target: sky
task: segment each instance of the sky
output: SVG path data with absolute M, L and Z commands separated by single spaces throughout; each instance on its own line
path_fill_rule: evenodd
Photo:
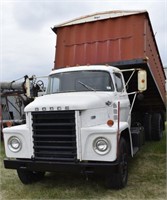
M 167 68 L 167 0 L 46 0 L 48 1 L 40 0 L 1 0 L 0 3 L 0 73 L 0 81 L 11 81 L 16 80 L 27 75 L 31 77 L 32 75 L 41 76 L 48 75 L 52 69 L 54 65 L 56 39 L 56 35 L 51 29 L 53 26 L 84 15 L 87 15 L 98 12 L 116 10 L 147 10 L 149 14 L 159 51 L 163 65 Z

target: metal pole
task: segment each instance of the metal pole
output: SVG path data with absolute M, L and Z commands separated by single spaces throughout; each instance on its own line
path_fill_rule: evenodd
M 24 90 L 24 82 L 17 83 L 15 82 L 0 82 L 0 89 L 3 90 Z

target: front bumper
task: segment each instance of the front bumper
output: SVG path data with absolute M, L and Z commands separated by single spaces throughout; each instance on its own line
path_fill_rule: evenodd
M 117 170 L 118 161 L 110 162 L 78 162 L 74 163 L 70 162 L 64 162 L 44 161 L 34 160 L 28 159 L 24 160 L 18 159 L 20 160 L 14 160 L 4 159 L 4 164 L 5 168 L 10 169 L 25 169 L 25 170 L 45 172 L 45 171 L 52 172 L 73 172 L 77 173 L 81 172 L 92 173 L 98 173 L 103 174 L 115 171 Z

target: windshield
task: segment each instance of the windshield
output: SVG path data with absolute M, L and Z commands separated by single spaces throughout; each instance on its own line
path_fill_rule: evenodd
M 112 91 L 114 90 L 113 85 L 110 74 L 108 72 L 104 71 L 94 71 L 89 70 L 85 71 L 77 71 L 58 73 L 53 75 L 49 77 L 49 82 L 47 92 L 48 94 L 64 92 L 71 92 L 90 91 Z

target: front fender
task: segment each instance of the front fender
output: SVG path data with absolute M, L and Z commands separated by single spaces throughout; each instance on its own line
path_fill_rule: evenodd
M 119 124 L 119 128 L 118 127 L 118 123 L 116 123 L 117 129 L 118 132 L 118 128 L 119 130 L 119 134 L 125 130 L 128 129 L 130 129 L 128 122 L 120 122 Z
M 109 161 L 111 162 L 116 160 L 117 158 L 117 144 L 118 134 L 121 133 L 121 132 L 129 127 L 127 122 L 121 122 L 119 123 L 119 127 L 118 129 L 118 124 L 116 121 L 112 127 L 109 127 L 107 124 L 84 128 L 81 128 L 81 160 L 90 161 Z M 96 153 L 93 146 L 94 142 L 98 137 L 103 137 L 109 141 L 111 147 L 109 152 L 107 154 L 103 155 Z M 119 129 L 119 133 L 118 132 Z
M 30 132 L 26 125 L 17 125 L 19 126 L 15 126 L 6 128 L 3 129 L 4 136 L 5 152 L 7 157 L 10 158 L 31 158 L 32 154 L 33 154 L 32 149 L 33 149 L 32 145 Z M 22 148 L 17 152 L 12 152 L 8 147 L 8 142 L 9 138 L 13 137 L 14 136 L 15 136 L 19 138 L 22 144 Z

